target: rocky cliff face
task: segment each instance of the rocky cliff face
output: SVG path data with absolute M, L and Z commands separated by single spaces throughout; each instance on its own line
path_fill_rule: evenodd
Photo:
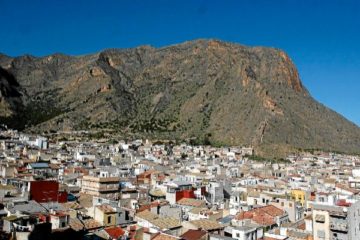
M 22 94 L 19 92 L 20 88 L 14 76 L 4 68 L 0 67 L 0 120 L 3 119 L 12 117 L 22 106 L 22 102 L 21 98 Z
M 351 152 L 360 152 L 360 128 L 314 100 L 302 84 L 295 66 L 284 52 L 276 49 L 257 47 L 253 48 L 214 40 L 199 40 L 157 49 L 147 46 L 122 50 L 108 50 L 92 55 L 74 57 L 57 54 L 41 58 L 26 56 L 15 58 L 0 56 L 0 65 L 7 68 L 27 92 L 25 117 L 27 126 L 37 130 L 100 129 L 115 129 L 123 133 L 132 133 L 159 138 L 184 138 L 195 137 L 205 142 L 234 145 L 243 144 L 255 146 L 260 154 L 282 154 L 294 148 L 318 148 Z

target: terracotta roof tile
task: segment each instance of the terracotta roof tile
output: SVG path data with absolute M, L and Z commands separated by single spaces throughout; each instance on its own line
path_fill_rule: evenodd
M 152 238 L 152 240 L 176 240 L 180 239 L 180 238 L 166 234 L 162 233 L 159 234 Z
M 125 234 L 125 231 L 120 227 L 112 227 L 110 228 L 103 229 L 110 235 L 110 237 L 113 239 L 118 239 Z
M 243 211 L 236 215 L 235 218 L 236 220 L 251 219 L 258 224 L 267 226 L 269 225 L 273 225 L 277 222 L 275 221 L 276 217 L 284 215 L 285 213 L 284 211 L 272 205 L 262 207 L 253 209 L 254 210 L 247 211 L 245 212 Z
M 86 229 L 94 229 L 102 227 L 101 223 L 100 223 L 93 219 L 88 219 L 83 221 Z
M 188 230 L 188 231 L 181 235 L 181 239 L 182 238 L 185 240 L 197 240 L 201 238 L 207 234 L 207 232 L 200 230 Z
M 201 207 L 206 205 L 205 201 L 203 200 L 188 198 L 183 198 L 178 201 L 177 200 L 177 204 L 186 206 Z

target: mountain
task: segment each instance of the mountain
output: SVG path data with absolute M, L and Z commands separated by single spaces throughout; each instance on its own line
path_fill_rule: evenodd
M 84 56 L 69 56 L 58 54 L 45 57 L 22 56 L 16 58 L 0 55 L 0 65 L 12 74 L 25 92 L 22 100 L 26 108 L 15 117 L 22 120 L 22 127 L 38 131 L 82 129 L 114 129 L 117 133 L 158 138 L 195 138 L 199 141 L 207 143 L 233 145 L 253 145 L 259 155 L 282 155 L 297 148 L 334 150 L 348 152 L 360 152 L 360 128 L 340 115 L 314 100 L 301 82 L 296 68 L 286 53 L 278 49 L 259 47 L 250 47 L 213 40 L 197 40 L 161 48 L 143 46 L 132 49 L 112 49 Z
M 22 94 L 18 83 L 13 75 L 5 69 L 1 67 L 0 68 L 0 121 L 3 119 L 11 117 L 22 107 L 22 102 L 21 98 Z

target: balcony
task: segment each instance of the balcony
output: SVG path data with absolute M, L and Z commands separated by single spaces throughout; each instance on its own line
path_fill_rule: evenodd
M 118 177 L 100 177 L 85 175 L 87 176 L 83 176 L 83 180 L 81 181 L 86 182 L 94 182 L 107 183 L 105 182 L 112 183 L 110 182 L 114 183 L 118 183 L 120 182 L 120 178 Z
M 97 189 L 102 192 L 105 191 L 119 191 L 119 186 L 115 185 L 116 186 L 112 185 L 107 185 L 109 186 L 101 186 Z
M 330 228 L 332 231 L 347 232 L 348 232 L 348 225 L 347 221 L 343 220 L 337 220 L 335 221 L 331 220 L 330 223 Z
M 339 218 L 346 218 L 347 216 L 347 212 L 345 212 L 341 210 L 342 211 L 329 211 L 329 215 L 332 217 Z

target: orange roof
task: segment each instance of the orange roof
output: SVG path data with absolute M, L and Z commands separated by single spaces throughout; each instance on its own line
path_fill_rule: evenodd
M 178 199 L 177 204 L 186 206 L 199 207 L 207 205 L 205 204 L 207 203 L 203 200 L 190 198 L 183 198 L 179 200 Z
M 248 211 L 244 212 L 244 211 L 241 212 L 237 215 L 235 217 L 236 220 L 251 219 L 255 222 L 261 225 L 273 225 L 277 222 L 275 221 L 276 217 L 284 215 L 285 213 L 284 211 L 272 205 L 262 207 L 258 208 Z
M 180 236 L 185 240 L 198 240 L 202 238 L 203 236 L 207 234 L 207 232 L 200 230 L 191 230 L 191 229 L 189 230 Z
M 177 237 L 162 233 L 159 234 L 152 238 L 152 240 L 176 240 L 180 238 L 177 238 Z
M 350 207 L 351 205 L 352 204 L 348 202 L 347 203 L 345 199 L 341 199 L 337 201 L 336 205 L 339 206 L 346 207 Z
M 278 216 L 282 216 L 285 212 L 283 210 L 272 205 L 270 205 L 260 208 L 261 210 L 266 212 L 268 214 L 274 217 Z
M 154 207 L 168 205 L 168 203 L 165 199 L 164 201 L 154 201 L 150 203 L 142 205 L 135 211 L 138 212 L 138 213 L 146 210 L 149 210 Z
M 138 213 L 146 210 L 150 210 L 151 209 L 151 205 L 149 204 L 145 205 L 143 205 L 139 207 L 136 211 Z
M 103 229 L 110 235 L 110 237 L 113 239 L 118 239 L 125 234 L 125 231 L 120 227 L 112 227 L 110 228 Z

